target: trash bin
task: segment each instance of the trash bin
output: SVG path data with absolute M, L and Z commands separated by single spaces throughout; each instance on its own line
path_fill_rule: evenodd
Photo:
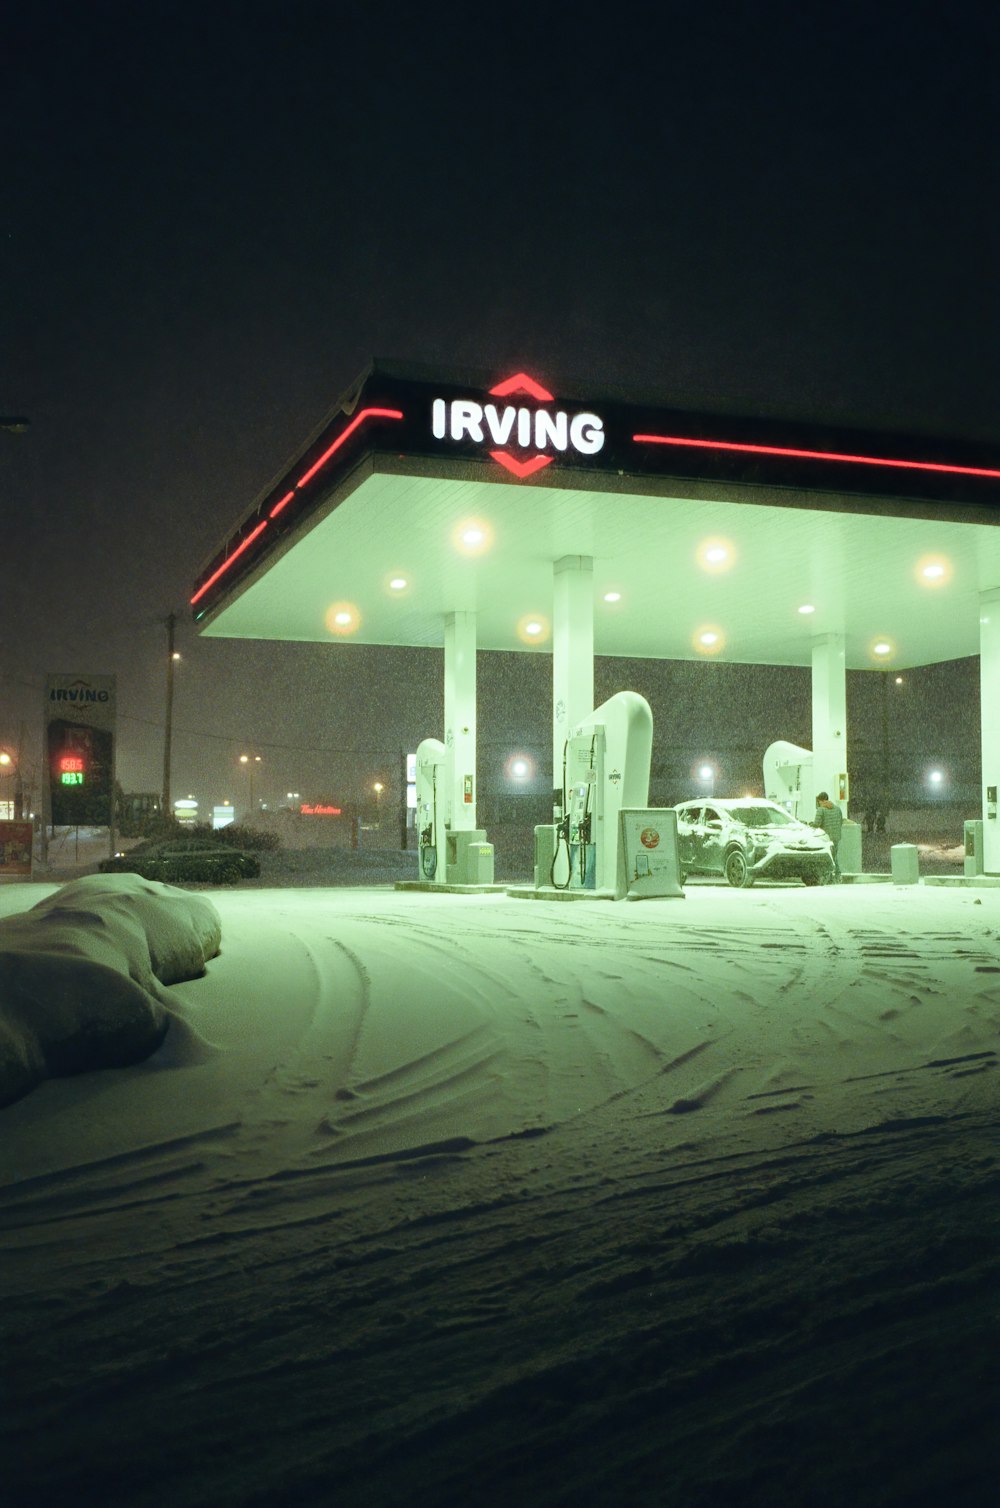
M 841 874 L 859 874 L 862 870 L 862 846 L 860 825 L 852 820 L 846 819 L 843 824 L 838 851 L 838 863 Z
M 551 874 L 556 847 L 558 829 L 555 824 L 541 824 L 534 827 L 534 888 L 548 887 L 552 884 Z
M 449 884 L 473 885 L 492 884 L 494 879 L 494 848 L 486 841 L 486 832 L 482 830 L 461 830 L 449 833 L 447 841 L 447 880 Z
M 890 853 L 892 881 L 896 884 L 915 884 L 919 882 L 919 854 L 916 845 L 908 844 L 896 844 L 891 847 Z

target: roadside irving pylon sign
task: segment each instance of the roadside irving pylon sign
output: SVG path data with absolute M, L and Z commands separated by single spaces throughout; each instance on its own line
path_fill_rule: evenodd
M 49 675 L 46 685 L 45 702 L 49 805 L 49 821 L 56 826 L 111 826 L 114 786 L 116 710 L 115 676 Z

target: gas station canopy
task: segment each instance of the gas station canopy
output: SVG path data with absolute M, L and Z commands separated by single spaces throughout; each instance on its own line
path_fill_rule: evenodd
M 447 613 L 475 612 L 479 649 L 526 650 L 551 648 L 553 563 L 569 556 L 593 560 L 594 652 L 600 655 L 808 666 L 816 635 L 842 634 L 848 669 L 889 663 L 901 668 L 980 654 L 980 594 L 1000 586 L 1000 454 L 971 445 L 674 410 L 564 389 L 556 396 L 526 373 L 469 380 L 375 364 L 252 506 L 196 579 L 191 608 L 203 634 L 225 637 L 441 647 Z

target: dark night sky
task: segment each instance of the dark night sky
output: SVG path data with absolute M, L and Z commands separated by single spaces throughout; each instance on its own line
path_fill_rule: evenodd
M 651 388 L 676 403 L 995 441 L 1000 410 L 997 31 L 986 6 L 718 4 L 481 7 L 223 3 L 34 5 L 4 22 L 0 412 L 30 416 L 30 433 L 0 436 L 0 743 L 40 730 L 40 686 L 46 671 L 118 672 L 121 776 L 128 789 L 160 785 L 165 614 L 183 610 L 202 560 L 373 354 L 502 371 L 516 364 L 547 378 Z M 208 803 L 234 793 L 234 755 L 251 745 L 265 754 L 275 794 L 290 785 L 362 783 L 441 723 L 439 657 L 432 654 L 198 641 L 185 620 L 177 685 L 175 795 L 190 787 Z M 524 668 L 525 737 L 546 746 L 548 710 L 536 668 Z

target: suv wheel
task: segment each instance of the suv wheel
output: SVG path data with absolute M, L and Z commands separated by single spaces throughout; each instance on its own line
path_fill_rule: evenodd
M 725 877 L 729 884 L 736 888 L 749 888 L 753 883 L 753 876 L 745 855 L 738 849 L 734 849 L 726 856 L 724 870 Z

